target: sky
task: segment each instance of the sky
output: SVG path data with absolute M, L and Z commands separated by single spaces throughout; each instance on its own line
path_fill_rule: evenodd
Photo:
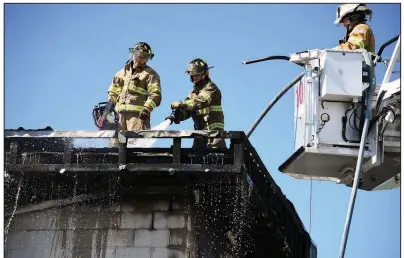
M 148 64 L 160 74 L 162 87 L 162 104 L 152 112 L 152 126 L 159 124 L 170 112 L 170 102 L 183 100 L 192 89 L 192 84 L 184 72 L 189 62 L 198 56 L 214 66 L 210 71 L 211 78 L 222 91 L 226 130 L 246 132 L 271 99 L 302 70 L 299 66 L 283 61 L 272 61 L 248 65 L 241 64 L 246 60 L 272 55 L 288 55 L 294 52 L 310 49 L 334 48 L 345 34 L 345 29 L 334 24 L 337 4 L 62 4 L 5 4 L 5 129 L 22 127 L 29 129 L 43 128 L 49 125 L 55 130 L 97 130 L 92 120 L 92 108 L 99 102 L 106 101 L 108 88 L 115 73 L 122 68 L 129 56 L 128 48 L 140 41 L 148 42 L 156 56 Z M 400 189 L 371 192 L 358 191 L 345 257 L 368 258 L 400 257 Z M 307 230 L 310 223 L 310 181 L 294 179 L 279 172 L 278 168 L 294 151 L 294 133 L 293 129 L 294 91 L 290 90 L 266 116 L 250 138 L 271 175 L 294 206 Z M 317 246 L 319 258 L 337 257 L 340 245 L 351 189 L 334 183 L 313 181 L 311 224 L 311 235 Z M 376 36 L 376 50 L 386 41 L 400 33 L 400 4 L 367 4 L 374 12 L 370 25 Z M 194 126 L 190 120 L 168 128 L 174 130 L 191 130 Z M 376 68 L 377 83 L 381 82 L 386 68 L 379 64 Z M 386 48 L 384 56 L 389 56 L 393 50 L 393 46 Z

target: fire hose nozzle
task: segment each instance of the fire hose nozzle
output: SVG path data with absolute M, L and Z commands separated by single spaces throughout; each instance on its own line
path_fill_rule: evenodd
M 178 108 L 173 109 L 170 115 L 165 118 L 165 120 L 169 120 L 172 122 L 169 124 L 176 123 L 174 124 L 179 124 L 181 120 L 181 108 L 178 107 Z

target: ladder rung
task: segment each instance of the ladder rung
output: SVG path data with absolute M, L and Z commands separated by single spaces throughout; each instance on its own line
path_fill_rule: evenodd
M 390 131 L 386 131 L 384 132 L 384 136 L 400 137 L 401 136 L 401 132 L 400 131 L 396 131 L 388 130 Z
M 384 146 L 391 147 L 400 147 L 400 142 L 392 141 L 384 141 Z

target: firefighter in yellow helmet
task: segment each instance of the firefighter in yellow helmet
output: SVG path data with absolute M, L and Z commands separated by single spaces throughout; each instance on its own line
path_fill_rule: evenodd
M 118 130 L 127 131 L 131 131 L 146 130 L 150 129 L 150 117 L 153 110 L 160 105 L 162 97 L 161 91 L 160 76 L 156 71 L 147 65 L 147 62 L 154 57 L 151 47 L 146 42 L 139 42 L 132 48 L 128 48 L 132 58 L 126 62 L 125 67 L 116 73 L 108 90 L 108 101 L 112 101 L 115 105 L 115 109 L 118 113 L 119 119 L 118 126 Z M 116 145 L 116 141 L 111 145 Z
M 375 55 L 375 38 L 372 31 L 370 27 L 366 22 L 367 21 L 366 16 L 372 16 L 372 10 L 368 8 L 365 4 L 344 4 L 337 7 L 336 17 L 335 24 L 342 24 L 347 30 L 346 37 L 340 41 L 340 45 L 336 49 L 354 50 L 357 49 L 365 49 Z
M 185 72 L 190 76 L 190 79 L 193 84 L 193 89 L 186 99 L 182 102 L 175 102 L 171 103 L 171 108 L 174 110 L 180 107 L 181 111 L 180 122 L 192 117 L 194 123 L 194 130 L 216 130 L 222 133 L 224 132 L 224 116 L 222 108 L 222 95 L 220 90 L 214 82 L 210 79 L 209 72 L 210 68 L 206 62 L 200 58 L 196 58 L 190 62 Z M 226 148 L 226 144 L 224 140 L 220 138 L 198 139 L 194 139 L 193 148 Z

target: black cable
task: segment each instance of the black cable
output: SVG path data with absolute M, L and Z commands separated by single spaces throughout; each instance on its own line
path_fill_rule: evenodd
M 346 116 L 342 117 L 342 130 L 341 135 L 344 141 L 350 143 L 360 143 L 360 141 L 351 140 L 347 139 L 346 134 L 346 126 L 347 122 L 349 125 L 349 121 L 347 121 L 347 116 L 349 111 L 354 109 L 353 103 L 351 108 L 346 110 L 345 115 Z M 352 114 L 351 115 L 352 117 Z
M 242 62 L 244 64 L 249 64 L 261 62 L 265 61 L 274 60 L 282 60 L 289 61 L 290 59 L 290 57 L 288 56 L 276 55 L 274 56 L 270 56 L 262 58 L 254 59 L 255 60 L 250 60 Z M 296 64 L 303 67 L 304 65 L 305 64 L 299 63 L 294 63 Z
M 302 72 L 296 77 L 278 93 L 274 98 L 266 107 L 263 112 L 262 112 L 258 118 L 254 123 L 246 134 L 247 138 L 251 137 L 250 136 L 261 121 L 272 107 L 277 103 L 280 98 L 298 82 L 305 74 L 305 72 Z
M 351 124 L 352 117 L 355 112 L 355 108 L 349 116 L 348 121 L 348 123 L 349 125 L 352 130 L 356 130 Z M 355 121 L 354 122 L 355 124 Z
M 356 111 L 358 109 L 355 109 L 355 116 L 354 125 L 357 131 L 359 132 L 360 131 L 358 125 L 357 124 L 357 120 L 361 121 L 360 120 L 360 118 Z
M 386 47 L 398 40 L 398 39 L 400 35 L 398 35 L 393 38 L 384 43 L 379 49 L 378 54 L 377 52 L 377 56 L 381 56 L 382 53 Z
M 354 116 L 354 126 L 355 130 L 359 132 L 361 131 L 357 124 L 357 121 L 361 119 L 357 112 L 359 103 L 355 106 L 354 112 L 353 110 Z
M 321 131 L 324 127 L 326 123 L 330 120 L 330 115 L 327 113 L 322 113 L 320 117 L 321 123 L 319 128 L 317 132 L 317 134 L 321 132 Z M 325 119 L 324 120 L 323 115 L 326 115 L 327 118 Z
M 374 116 L 376 115 L 379 110 L 380 106 L 385 94 L 386 94 L 386 92 L 388 91 L 384 90 L 380 93 L 379 99 L 377 101 L 374 111 Z
M 391 106 L 391 105 L 397 103 L 395 102 L 391 104 L 390 104 L 387 106 L 382 108 L 381 112 L 378 114 L 374 116 L 374 117 L 370 122 L 368 133 L 369 134 L 374 124 L 379 118 L 384 117 L 387 115 L 388 111 L 392 111 L 393 115 L 393 119 L 392 123 L 394 123 L 396 116 L 396 114 L 394 110 Z

